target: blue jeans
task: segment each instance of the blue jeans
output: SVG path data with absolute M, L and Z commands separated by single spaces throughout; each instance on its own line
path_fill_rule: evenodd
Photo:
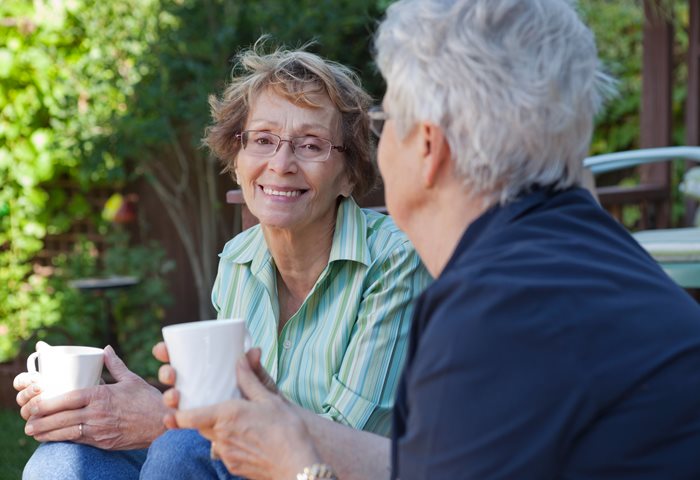
M 141 471 L 141 480 L 175 480 L 196 479 L 239 480 L 240 478 L 229 473 L 221 460 L 212 461 L 210 457 L 211 443 L 203 437 L 195 430 L 168 430 L 154 441 L 148 451 L 148 455 Z
M 25 467 L 22 480 L 43 480 L 50 479 L 73 480 L 125 480 L 134 479 L 156 480 L 160 479 L 177 480 L 194 479 L 235 480 L 240 478 L 229 474 L 221 460 L 214 461 L 210 460 L 210 442 L 202 437 L 194 430 L 169 430 L 154 441 L 149 450 L 109 451 L 70 442 L 43 443 L 34 453 Z

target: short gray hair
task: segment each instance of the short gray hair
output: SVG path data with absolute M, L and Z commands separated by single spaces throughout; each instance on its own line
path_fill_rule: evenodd
M 581 22 L 570 0 L 402 0 L 390 6 L 375 38 L 377 64 L 388 85 L 385 102 L 401 138 L 420 120 L 438 124 L 446 134 L 460 175 L 469 191 L 484 197 L 487 205 L 505 204 L 538 185 L 560 189 L 580 184 L 582 177 L 582 161 L 588 153 L 594 117 L 606 97 L 614 92 L 614 80 L 602 72 L 592 32 Z

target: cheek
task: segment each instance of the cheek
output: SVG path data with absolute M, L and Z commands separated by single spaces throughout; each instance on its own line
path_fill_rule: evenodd
M 384 136 L 381 136 L 379 142 L 377 149 L 377 165 L 382 179 L 386 184 L 387 180 L 386 174 L 388 159 L 389 161 L 388 142 L 384 138 Z

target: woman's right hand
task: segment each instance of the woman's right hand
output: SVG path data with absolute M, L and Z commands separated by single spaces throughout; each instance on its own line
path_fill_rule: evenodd
M 145 448 L 165 430 L 161 420 L 169 410 L 162 405 L 160 392 L 128 369 L 109 345 L 104 350 L 106 367 L 117 383 L 100 385 L 70 392 L 53 398 L 44 399 L 40 396 L 34 377 L 28 374 L 20 374 L 15 378 L 14 387 L 18 389 L 17 402 L 21 407 L 20 414 L 26 420 L 25 433 L 40 442 L 53 441 L 72 441 L 110 450 Z

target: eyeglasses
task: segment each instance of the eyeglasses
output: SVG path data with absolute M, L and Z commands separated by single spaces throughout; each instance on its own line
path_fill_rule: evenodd
M 380 138 L 382 133 L 384 124 L 390 117 L 388 113 L 384 112 L 382 106 L 374 106 L 368 111 L 368 115 L 370 120 L 370 124 L 369 124 L 371 132 L 378 138 Z
M 280 136 L 266 131 L 246 130 L 235 136 L 241 143 L 244 150 L 249 154 L 262 157 L 267 157 L 275 155 L 285 141 L 289 143 L 292 151 L 299 160 L 321 162 L 325 161 L 329 158 L 331 150 L 336 150 L 342 153 L 346 148 L 343 146 L 333 145 L 329 140 L 322 138 L 311 136 L 292 137 L 287 140 L 282 139 Z

